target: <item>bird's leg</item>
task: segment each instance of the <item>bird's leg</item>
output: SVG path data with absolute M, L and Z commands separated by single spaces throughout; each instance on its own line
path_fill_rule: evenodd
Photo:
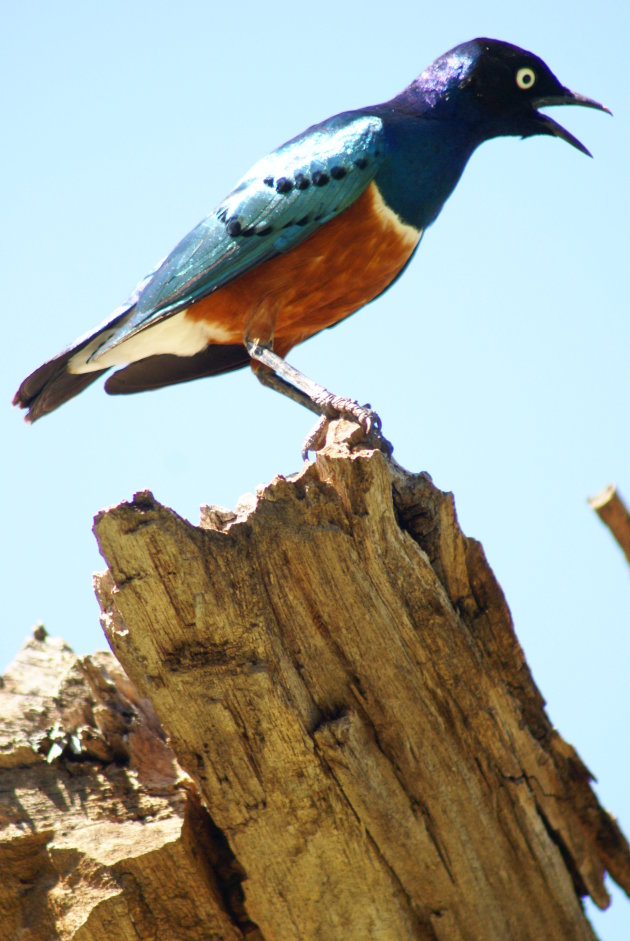
M 256 370 L 256 375 L 263 384 L 287 396 L 327 420 L 343 417 L 358 423 L 363 429 L 367 437 L 375 437 L 379 447 L 390 455 L 393 447 L 381 436 L 381 421 L 377 413 L 372 410 L 369 405 L 361 406 L 355 400 L 335 395 L 303 374 L 268 347 L 254 340 L 246 339 L 245 345 L 251 358 L 265 368 Z M 305 442 L 303 454 L 318 448 L 322 442 L 322 423 L 320 422 L 315 431 Z
M 255 374 L 261 383 L 267 387 L 279 392 L 298 404 L 321 416 L 321 409 L 304 393 L 280 377 L 270 369 L 264 367 L 255 369 Z
M 306 437 L 302 445 L 301 453 L 303 460 L 308 460 L 308 451 L 317 451 L 324 445 L 328 426 L 330 418 L 321 414 L 318 406 L 314 404 L 310 398 L 293 386 L 278 376 L 268 368 L 261 364 L 257 364 L 261 367 L 256 369 L 255 373 L 261 383 L 266 386 L 285 395 L 293 401 L 320 415 L 318 422 Z
M 330 419 L 346 417 L 360 424 L 368 434 L 373 430 L 380 431 L 381 422 L 379 416 L 368 406 L 360 406 L 355 400 L 335 395 L 303 374 L 268 347 L 247 339 L 245 344 L 250 357 L 267 368 L 267 370 L 257 370 L 257 376 L 262 383 L 278 391 L 320 415 Z

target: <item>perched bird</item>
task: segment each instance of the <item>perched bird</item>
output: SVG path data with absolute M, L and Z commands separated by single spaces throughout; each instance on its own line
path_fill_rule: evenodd
M 607 111 L 603 105 L 566 89 L 539 57 L 505 42 L 481 38 L 461 44 L 437 59 L 401 93 L 383 104 L 342 113 L 313 126 L 255 164 L 217 208 L 191 231 L 104 324 L 77 340 L 73 346 L 38 368 L 22 382 L 14 398 L 31 422 L 62 405 L 112 367 L 121 367 L 104 384 L 111 394 L 138 392 L 238 369 L 251 362 L 260 380 L 325 416 L 350 415 L 369 429 L 378 426 L 378 417 L 366 406 L 332 395 L 291 367 L 284 358 L 291 348 L 351 314 L 385 291 L 399 276 L 415 252 L 425 229 L 435 221 L 477 145 L 497 136 L 553 135 L 590 154 L 574 136 L 538 109 L 550 105 L 580 105 Z

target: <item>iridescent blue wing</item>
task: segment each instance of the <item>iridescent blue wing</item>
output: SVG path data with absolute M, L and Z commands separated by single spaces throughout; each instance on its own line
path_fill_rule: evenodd
M 376 174 L 384 156 L 384 145 L 381 120 L 375 116 L 352 112 L 337 116 L 311 128 L 255 164 L 223 202 L 179 243 L 154 274 L 138 299 L 134 313 L 93 355 L 94 359 L 136 333 L 183 309 L 258 265 L 297 246 L 320 227 L 350 206 L 362 193 Z

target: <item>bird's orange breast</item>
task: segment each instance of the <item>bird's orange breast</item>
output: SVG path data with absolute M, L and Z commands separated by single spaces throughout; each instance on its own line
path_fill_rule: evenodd
M 405 265 L 419 242 L 422 233 L 401 221 L 385 204 L 376 186 L 373 182 L 360 198 L 340 215 L 327 223 L 297 247 L 253 269 L 190 307 L 185 317 L 204 322 L 225 343 L 240 343 L 245 336 L 263 343 L 273 342 L 274 349 L 283 357 L 294 346 L 323 329 L 340 321 L 384 291 Z

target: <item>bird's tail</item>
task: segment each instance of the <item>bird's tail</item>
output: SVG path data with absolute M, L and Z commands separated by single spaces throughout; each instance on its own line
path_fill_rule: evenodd
M 74 375 L 66 370 L 67 360 L 72 356 L 74 351 L 66 351 L 38 368 L 22 382 L 13 399 L 13 404 L 28 411 L 24 420 L 31 423 L 57 408 L 78 394 L 101 375 L 106 370 Z
M 95 368 L 89 371 L 76 372 L 71 368 L 73 363 L 80 359 L 87 360 L 93 350 L 108 339 L 132 314 L 134 307 L 125 306 L 115 311 L 113 317 L 91 333 L 80 338 L 73 345 L 39 367 L 22 381 L 13 399 L 14 405 L 27 410 L 25 420 L 31 423 L 54 410 L 79 393 L 108 370 Z
M 129 298 L 112 313 L 109 318 L 89 333 L 79 338 L 68 348 L 43 364 L 22 381 L 13 399 L 13 405 L 28 411 L 24 419 L 30 423 L 53 411 L 78 394 L 110 368 L 99 369 L 96 365 L 90 366 L 89 362 L 94 353 L 122 327 L 134 313 L 139 296 L 159 266 L 159 263 L 151 273 L 138 283 Z
M 112 319 L 78 341 L 69 348 L 40 366 L 21 383 L 13 399 L 13 404 L 28 411 L 24 420 L 31 423 L 51 412 L 75 396 L 110 369 L 116 362 L 99 369 L 97 355 L 99 350 L 133 316 L 135 306 L 119 308 Z M 204 377 L 214 376 L 242 368 L 251 362 L 243 343 L 222 345 L 212 344 L 192 355 L 157 354 L 149 355 L 124 365 L 110 376 L 104 388 L 109 394 L 118 395 L 147 391 Z

